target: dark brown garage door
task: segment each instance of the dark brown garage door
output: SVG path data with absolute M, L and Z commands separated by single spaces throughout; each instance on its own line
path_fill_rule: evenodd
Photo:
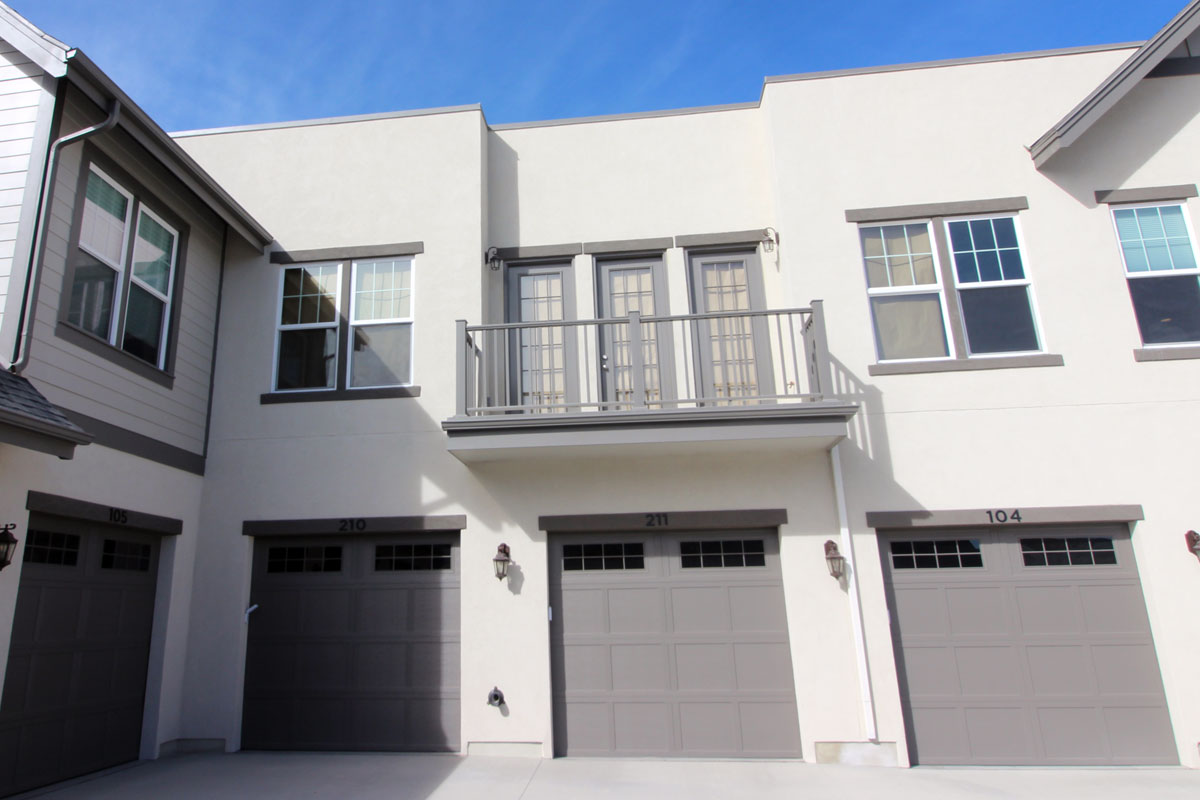
M 801 751 L 776 533 L 772 530 L 650 536 L 642 534 L 568 535 L 551 536 L 552 664 L 555 751 L 557 755 L 740 757 L 798 757 Z
M 9 794 L 137 759 L 139 755 L 147 667 L 153 618 L 159 545 L 158 537 L 54 518 L 34 516 L 27 536 L 0 714 L 0 794 Z
M 255 549 L 251 602 L 259 607 L 250 615 L 243 721 L 244 749 L 458 751 L 460 722 L 459 691 L 460 667 L 458 549 L 456 534 L 430 534 L 417 537 L 345 537 L 334 539 L 258 540 Z
M 969 529 L 886 533 L 880 536 L 912 758 L 921 764 L 1177 764 L 1177 754 L 1127 526 L 1096 525 L 1041 528 Z

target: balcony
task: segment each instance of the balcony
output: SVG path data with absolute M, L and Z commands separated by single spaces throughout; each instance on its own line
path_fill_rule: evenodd
M 821 302 L 815 300 L 809 308 L 642 317 L 635 311 L 622 318 L 482 325 L 457 321 L 457 406 L 455 416 L 443 422 L 450 452 L 465 462 L 547 456 L 627 455 L 632 451 L 660 454 L 732 450 L 827 449 L 842 439 L 858 406 L 830 396 L 831 381 Z

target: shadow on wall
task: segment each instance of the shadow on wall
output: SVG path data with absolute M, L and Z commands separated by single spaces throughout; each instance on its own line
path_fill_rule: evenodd
M 1200 104 L 1200 80 L 1194 76 L 1172 76 L 1144 80 L 1067 149 L 1058 152 L 1041 170 L 1042 174 L 1087 207 L 1096 207 L 1094 191 L 1124 187 L 1132 176 L 1175 138 L 1195 117 L 1194 109 Z

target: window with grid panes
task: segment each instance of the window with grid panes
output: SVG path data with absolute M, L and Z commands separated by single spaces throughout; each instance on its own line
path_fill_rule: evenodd
M 1114 208 L 1112 212 L 1129 290 L 1143 344 L 1172 344 L 1200 341 L 1200 270 L 1195 253 L 1189 221 L 1182 204 L 1158 205 Z

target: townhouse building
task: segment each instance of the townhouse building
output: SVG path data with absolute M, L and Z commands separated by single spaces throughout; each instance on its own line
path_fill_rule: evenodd
M 1200 621 L 1191 606 L 1200 566 L 1189 488 L 1200 384 L 1200 280 L 1196 244 L 1200 2 L 1191 2 L 1149 42 L 768 78 L 754 103 L 498 126 L 470 106 L 166 134 L 88 59 L 0 5 L 3 269 L 7 271 L 0 334 L 0 519 L 18 539 L 0 581 L 0 790 L 9 793 L 131 759 L 199 749 L 389 750 L 551 756 L 758 757 L 898 766 L 1200 764 Z

